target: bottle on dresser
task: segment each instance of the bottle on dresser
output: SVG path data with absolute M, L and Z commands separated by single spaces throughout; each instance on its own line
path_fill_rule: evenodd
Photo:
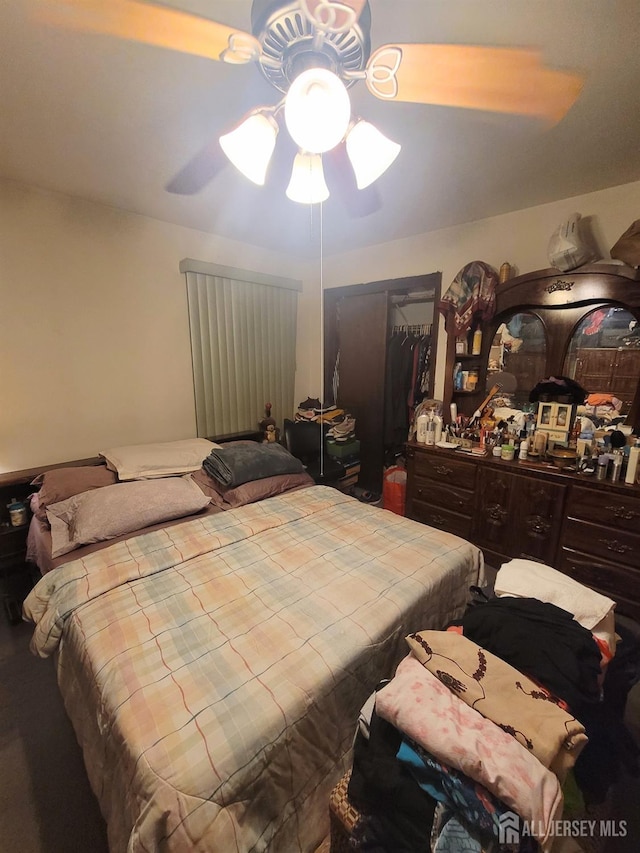
M 636 444 L 629 449 L 629 456 L 626 470 L 625 479 L 625 484 L 632 484 L 637 483 L 640 478 L 640 439 L 636 439 Z
M 416 442 L 423 444 L 427 444 L 427 433 L 429 421 L 429 416 L 426 412 L 422 412 L 416 419 Z
M 623 458 L 623 454 L 621 450 L 615 449 L 611 455 L 611 480 L 615 482 L 619 481 L 622 468 Z
M 433 414 L 433 419 L 435 427 L 435 444 L 438 444 L 442 440 L 443 426 L 443 420 L 436 410 Z
M 426 439 L 425 443 L 429 446 L 434 446 L 436 442 L 436 425 L 433 413 L 429 412 L 428 419 L 426 429 Z
M 472 355 L 476 356 L 481 354 L 482 342 L 482 331 L 480 327 L 475 329 L 472 340 Z

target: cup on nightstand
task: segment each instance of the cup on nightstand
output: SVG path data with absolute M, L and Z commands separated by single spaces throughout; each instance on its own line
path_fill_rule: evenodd
M 8 504 L 7 507 L 9 514 L 10 523 L 12 527 L 19 527 L 27 523 L 27 510 L 24 503 L 15 500 Z

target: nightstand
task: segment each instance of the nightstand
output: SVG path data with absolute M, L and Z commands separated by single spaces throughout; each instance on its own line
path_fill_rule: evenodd
M 36 567 L 26 563 L 26 543 L 31 515 L 28 505 L 27 497 L 34 489 L 27 483 L 20 483 L 0 487 L 0 598 L 4 612 L 10 624 L 18 624 L 21 620 L 22 602 L 39 576 Z M 7 506 L 14 498 L 25 503 L 27 507 L 27 522 L 17 527 L 10 526 Z
M 26 550 L 26 541 L 29 524 L 25 524 L 19 527 L 12 527 L 3 524 L 0 528 L 0 595 L 6 616 L 10 624 L 18 624 L 21 620 L 21 614 L 22 602 L 34 584 L 34 568 L 25 562 Z

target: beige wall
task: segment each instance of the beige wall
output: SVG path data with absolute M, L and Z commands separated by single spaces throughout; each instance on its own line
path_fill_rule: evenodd
M 91 456 L 108 445 L 192 437 L 195 431 L 185 285 L 177 264 L 186 257 L 305 279 L 300 301 L 295 401 L 320 394 L 320 260 L 302 265 L 285 256 L 92 203 L 0 180 L 0 472 Z M 558 223 L 575 210 L 591 218 L 601 246 L 606 250 L 639 214 L 640 182 L 580 197 L 324 259 L 321 272 L 325 288 L 442 270 L 444 290 L 462 266 L 477 258 L 498 267 L 506 259 L 522 273 L 548 266 L 546 254 L 549 236 Z M 441 394 L 442 371 L 435 392 Z
M 185 281 L 177 267 L 184 256 L 300 279 L 302 271 L 286 257 L 104 206 L 0 180 L 0 472 L 92 456 L 111 445 L 194 437 L 195 425 Z
M 640 181 L 621 186 L 455 227 L 445 229 L 324 259 L 322 267 L 323 284 L 325 288 L 441 271 L 443 293 L 462 267 L 472 260 L 483 260 L 498 269 L 506 260 L 515 268 L 514 275 L 549 267 L 547 251 L 550 236 L 556 227 L 575 211 L 586 219 L 603 256 L 609 258 L 609 249 L 632 222 L 640 217 Z M 308 266 L 305 279 L 305 314 L 300 319 L 299 330 L 304 330 L 304 350 L 299 347 L 296 400 L 321 394 L 319 371 L 316 366 L 319 346 L 320 265 L 316 263 Z M 442 399 L 445 337 L 442 318 L 440 318 L 440 344 L 438 354 L 435 397 Z

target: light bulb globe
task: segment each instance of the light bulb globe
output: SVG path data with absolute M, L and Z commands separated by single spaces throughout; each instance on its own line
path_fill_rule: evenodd
M 325 182 L 322 164 L 322 159 L 320 155 L 301 152 L 295 156 L 290 182 L 285 193 L 290 200 L 303 204 L 315 204 L 325 201 L 329 196 L 329 191 Z
M 251 115 L 232 131 L 220 137 L 219 142 L 225 154 L 238 170 L 253 182 L 261 186 L 265 184 L 267 170 L 275 147 L 278 130 L 278 125 L 273 117 L 265 112 L 256 112 Z
M 349 124 L 351 113 L 350 99 L 346 88 L 337 75 L 327 69 L 313 68 L 301 73 L 293 82 L 286 97 L 284 111 L 287 128 L 292 138 L 303 151 L 318 154 L 331 150 L 343 139 Z

